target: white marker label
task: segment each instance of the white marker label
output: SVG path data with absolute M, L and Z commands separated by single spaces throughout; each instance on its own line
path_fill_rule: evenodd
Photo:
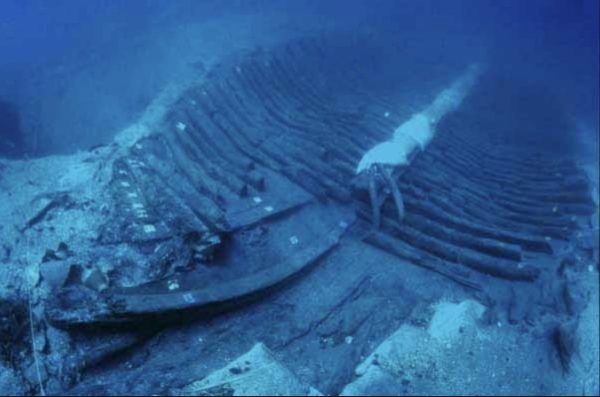
M 168 283 L 168 289 L 171 291 L 175 290 L 180 288 L 180 286 L 177 280 L 169 280 Z
M 150 224 L 147 224 L 143 226 L 144 232 L 148 234 L 156 232 L 156 227 L 154 225 Z
M 183 295 L 183 300 L 187 303 L 194 303 L 195 301 L 192 294 L 191 293 L 187 293 Z

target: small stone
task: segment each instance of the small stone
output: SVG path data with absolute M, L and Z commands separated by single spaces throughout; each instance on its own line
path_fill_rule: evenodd
M 293 245 L 297 245 L 299 241 L 299 240 L 296 236 L 292 236 L 291 238 L 290 236 L 290 243 Z
M 256 196 L 254 197 L 253 198 L 254 203 L 259 204 L 263 201 L 262 200 L 260 197 Z
M 177 130 L 181 132 L 183 132 L 185 131 L 187 127 L 184 123 L 180 122 L 179 121 L 176 125 Z
M 274 210 L 275 209 L 271 206 L 265 206 L 264 209 L 266 212 L 273 212 Z
M 346 344 L 348 344 L 349 345 L 353 343 L 353 337 L 351 336 L 346 336 L 344 340 Z
M 41 264 L 40 269 L 41 275 L 43 280 L 49 284 L 53 288 L 58 288 L 63 286 L 69 274 L 70 268 L 68 265 L 63 262 L 55 261 L 49 261 Z

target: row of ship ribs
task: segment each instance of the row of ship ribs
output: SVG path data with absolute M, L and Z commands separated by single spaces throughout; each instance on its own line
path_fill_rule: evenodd
M 443 120 L 433 141 L 397 179 L 405 205 L 404 220 L 400 224 L 392 200 L 383 202 L 379 229 L 369 230 L 372 215 L 368 191 L 354 186 L 356 163 L 371 146 L 390 137 L 396 127 L 411 115 L 403 97 L 377 91 L 362 83 L 368 60 L 346 57 L 335 67 L 326 39 L 303 39 L 270 51 L 258 51 L 214 68 L 202 82 L 187 90 L 171 108 L 161 129 L 137 141 L 124 156 L 114 161 L 110 187 L 114 203 L 111 216 L 100 234 L 99 245 L 127 243 L 149 251 L 148 263 L 156 263 L 142 286 L 114 286 L 91 296 L 72 286 L 63 289 L 47 313 L 56 325 L 67 327 L 128 323 L 140 318 L 196 308 L 215 309 L 277 285 L 336 247 L 344 228 L 325 230 L 310 237 L 304 249 L 275 257 L 280 262 L 263 264 L 260 271 L 216 284 L 189 285 L 182 274 L 165 269 L 164 258 L 185 268 L 208 260 L 228 262 L 232 258 L 212 258 L 212 248 L 238 236 L 312 207 L 332 204 L 353 208 L 360 220 L 354 226 L 367 232 L 347 235 L 346 239 L 359 238 L 406 261 L 449 277 L 468 288 L 480 289 L 481 276 L 534 283 L 544 269 L 534 259 L 552 254 L 554 245 L 569 239 L 594 208 L 589 193 L 588 179 L 572 160 L 523 150 L 518 139 L 493 144 L 484 131 L 475 131 L 463 122 L 461 111 Z M 163 278 L 176 274 L 177 284 Z

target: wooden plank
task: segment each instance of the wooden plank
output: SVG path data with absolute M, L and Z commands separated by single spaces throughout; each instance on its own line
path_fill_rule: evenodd
M 193 312 L 194 316 L 205 314 L 211 315 L 254 300 L 265 294 L 308 269 L 337 246 L 344 230 L 338 227 L 321 237 L 316 237 L 303 249 L 279 263 L 254 273 L 235 279 L 229 280 L 213 285 L 199 285 L 194 288 L 169 291 L 164 281 L 138 287 L 121 289 L 117 293 L 108 291 L 98 294 L 82 286 L 74 286 L 62 289 L 50 303 L 46 312 L 49 319 L 55 326 L 66 329 L 96 327 L 112 327 L 122 325 L 128 325 L 151 318 L 158 322 L 171 321 L 183 313 Z M 143 293 L 137 293 L 141 288 Z

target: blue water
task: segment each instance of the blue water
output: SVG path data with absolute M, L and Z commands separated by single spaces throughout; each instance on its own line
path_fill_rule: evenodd
M 37 153 L 65 152 L 108 141 L 115 131 L 132 122 L 163 87 L 189 71 L 177 61 L 177 53 L 164 53 L 165 43 L 156 43 L 155 37 L 174 40 L 182 55 L 197 48 L 185 48 L 180 42 L 198 40 L 190 27 L 190 37 L 168 35 L 173 26 L 187 26 L 229 15 L 274 13 L 269 18 L 299 25 L 317 25 L 309 29 L 316 32 L 334 23 L 340 26 L 391 30 L 389 44 L 409 40 L 426 52 L 463 60 L 483 56 L 487 62 L 511 77 L 539 83 L 554 91 L 571 113 L 593 126 L 598 125 L 598 2 L 594 0 L 532 0 L 524 2 L 514 0 L 408 1 L 286 1 L 158 1 L 136 0 L 121 2 L 92 0 L 84 1 L 4 0 L 0 16 L 0 74 L 0 99 L 15 104 L 22 120 L 25 151 Z M 235 21 L 222 20 L 228 30 L 236 32 Z M 88 71 L 84 82 L 69 81 Z M 109 108 L 111 115 L 102 115 L 98 107 Z M 139 55 L 131 60 L 125 55 L 137 51 Z M 155 45 L 143 40 L 151 37 Z M 256 18 L 257 29 L 262 23 Z

